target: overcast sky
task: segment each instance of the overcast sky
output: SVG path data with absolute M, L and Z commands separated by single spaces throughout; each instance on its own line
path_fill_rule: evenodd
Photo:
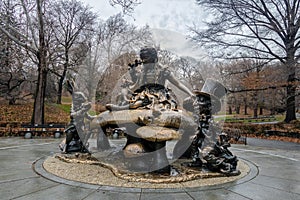
M 170 30 L 185 33 L 187 29 L 187 26 L 190 26 L 194 23 L 200 23 L 202 19 L 205 14 L 200 11 L 200 7 L 195 3 L 195 0 L 141 0 L 142 3 L 136 7 L 133 14 L 133 18 L 125 18 L 135 24 L 141 26 L 148 24 L 152 28 L 157 28 Z M 109 4 L 109 0 L 80 0 L 93 7 L 103 19 L 122 11 L 120 7 L 113 7 Z
M 159 44 L 161 48 L 167 49 L 173 52 L 183 56 L 202 57 L 203 52 L 193 49 L 187 39 L 186 35 L 188 31 L 188 26 L 192 26 L 194 22 L 200 26 L 204 16 L 207 16 L 195 2 L 195 0 L 141 0 L 142 3 L 135 8 L 132 17 L 126 17 L 126 20 L 138 26 L 142 26 L 149 25 L 151 29 L 155 29 L 154 35 L 158 45 Z M 104 20 L 109 17 L 122 11 L 121 6 L 113 7 L 109 4 L 109 0 L 80 0 L 84 3 L 90 5 L 100 16 Z M 162 28 L 162 32 L 158 31 Z

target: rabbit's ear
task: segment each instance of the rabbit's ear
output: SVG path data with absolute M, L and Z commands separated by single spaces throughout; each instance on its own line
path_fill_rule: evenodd
M 73 92 L 75 92 L 74 83 L 74 82 L 70 80 L 68 80 L 66 81 L 67 89 L 70 93 L 72 96 Z

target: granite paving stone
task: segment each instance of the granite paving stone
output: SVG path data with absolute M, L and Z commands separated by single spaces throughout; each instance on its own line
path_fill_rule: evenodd
M 189 192 L 193 199 L 210 200 L 225 200 L 223 199 L 230 200 L 249 200 L 249 198 L 243 196 L 243 195 L 224 189 L 210 190 L 209 189 L 205 191 L 204 190 L 200 191 Z
M 35 199 L 46 200 L 55 200 L 53 199 L 62 200 L 71 200 L 83 199 L 93 192 L 93 190 L 84 188 L 76 187 L 60 184 L 58 184 L 58 185 L 34 192 L 30 193 L 27 194 L 13 199 L 24 200 L 31 200 Z
M 83 199 L 86 200 L 92 200 L 96 199 L 107 200 L 113 200 L 117 199 L 124 200 L 139 200 L 140 198 L 140 193 L 121 192 L 119 192 L 103 190 L 99 190 L 94 192 L 85 198 Z
M 230 188 L 228 188 L 228 190 L 236 193 L 242 196 L 250 199 L 261 200 L 288 200 L 298 200 L 300 199 L 300 195 L 295 193 L 287 192 L 286 191 L 259 184 L 253 183 L 254 182 L 250 182 L 248 183 L 243 184 L 239 185 L 236 185 Z
M 0 199 L 8 199 L 35 193 L 36 192 L 50 188 L 59 184 L 54 182 L 46 180 L 40 177 L 33 177 L 35 178 L 30 178 L 18 180 L 16 180 L 4 182 L 0 184 L 0 188 L 1 194 Z

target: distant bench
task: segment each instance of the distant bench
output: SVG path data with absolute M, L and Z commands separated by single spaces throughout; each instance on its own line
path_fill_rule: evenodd
M 60 138 L 64 131 L 65 127 L 65 125 L 63 124 L 21 124 L 21 128 L 19 131 L 19 133 L 23 133 L 25 139 L 29 139 L 33 137 L 34 136 L 39 136 L 44 133 L 48 133 L 53 134 L 54 138 Z

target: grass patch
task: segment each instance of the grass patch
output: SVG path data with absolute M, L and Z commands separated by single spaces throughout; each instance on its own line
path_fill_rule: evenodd
M 61 98 L 62 104 L 72 104 L 72 96 L 62 96 L 62 100 Z
M 52 104 L 54 105 L 58 108 L 62 110 L 67 113 L 70 113 L 71 109 L 71 104 Z
M 280 122 L 284 121 L 285 117 L 285 115 L 276 115 L 275 117 L 276 121 L 280 121 Z
M 97 114 L 98 113 L 94 110 L 89 110 L 88 113 L 89 114 L 93 116 L 96 116 Z

